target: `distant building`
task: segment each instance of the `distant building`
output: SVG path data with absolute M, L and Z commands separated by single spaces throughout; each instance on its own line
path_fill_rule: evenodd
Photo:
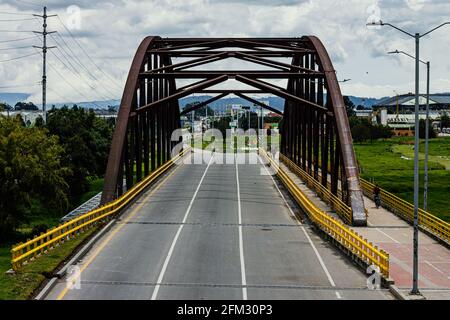
M 17 110 L 13 110 L 11 111 L 4 111 L 0 112 L 1 115 L 8 117 L 15 117 L 18 115 L 20 115 L 27 126 L 34 125 L 35 122 L 38 117 L 44 117 L 44 115 L 43 111 L 37 111 Z
M 371 118 L 372 116 L 372 112 L 374 112 L 370 109 L 363 109 L 361 110 L 354 110 L 357 117 L 366 118 Z
M 397 113 L 397 105 L 398 107 L 398 112 L 403 114 L 408 113 L 413 113 L 415 108 L 415 95 L 409 92 L 408 94 L 391 97 L 385 99 L 374 105 L 372 109 L 377 110 L 381 108 L 386 108 L 389 114 Z M 443 110 L 450 110 L 450 94 L 430 94 L 430 110 L 434 110 L 438 111 Z M 426 94 L 421 94 L 419 97 L 419 104 L 420 110 L 426 110 Z

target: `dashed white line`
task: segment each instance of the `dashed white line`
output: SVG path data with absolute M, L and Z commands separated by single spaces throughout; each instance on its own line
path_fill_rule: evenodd
M 237 187 L 238 209 L 238 220 L 239 228 L 238 226 L 239 234 L 239 250 L 240 254 L 241 274 L 242 288 L 243 300 L 247 300 L 247 291 L 246 284 L 247 286 L 246 279 L 245 264 L 243 244 L 243 240 L 242 219 L 242 213 L 241 206 L 240 189 L 239 176 L 238 163 L 237 159 L 235 156 L 236 176 Z
M 425 262 L 427 264 L 431 267 L 437 271 L 442 274 L 446 274 L 445 273 L 428 261 L 426 259 Z
M 209 168 L 212 162 L 213 157 L 211 157 L 209 162 L 201 178 L 193 196 L 190 202 L 183 219 L 182 223 L 178 229 L 173 240 L 167 255 L 160 273 L 158 277 L 157 282 L 152 295 L 151 300 L 156 300 L 159 290 L 161 284 L 165 274 L 167 267 L 169 263 L 179 236 L 182 230 L 190 212 L 196 197 L 204 179 Z

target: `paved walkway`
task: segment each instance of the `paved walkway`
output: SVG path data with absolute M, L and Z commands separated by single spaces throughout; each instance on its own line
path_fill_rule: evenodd
M 412 272 L 413 250 L 412 245 L 413 231 L 412 226 L 394 214 L 384 208 L 376 209 L 374 202 L 370 198 L 364 197 L 365 205 L 369 212 L 368 223 L 368 227 L 353 227 L 356 231 L 369 241 L 388 252 L 390 256 L 390 277 L 394 280 L 397 287 L 407 296 L 412 286 Z M 450 299 L 450 250 L 431 237 L 422 232 L 419 232 L 419 289 L 426 299 Z M 342 221 L 336 213 L 311 190 L 294 174 L 293 175 L 285 165 L 281 163 L 282 170 L 283 168 L 307 196 L 321 209 Z
M 390 254 L 390 275 L 395 281 L 398 288 L 408 294 L 412 286 L 413 240 L 413 230 L 412 226 L 384 208 L 376 209 L 374 202 L 370 199 L 364 196 L 364 201 L 369 213 L 368 222 L 368 226 L 357 228 L 359 233 L 386 251 Z M 419 232 L 419 289 L 424 296 L 428 299 L 450 299 L 450 250 L 431 237 L 422 232 Z

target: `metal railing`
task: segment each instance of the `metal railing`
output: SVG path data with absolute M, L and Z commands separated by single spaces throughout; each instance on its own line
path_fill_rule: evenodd
M 367 264 L 379 267 L 381 273 L 385 278 L 389 278 L 389 255 L 388 253 L 369 242 L 356 232 L 337 219 L 329 215 L 325 212 L 321 210 L 310 201 L 294 182 L 264 150 L 260 148 L 260 151 L 269 161 L 271 165 L 276 171 L 279 178 L 314 224 L 352 254 Z
M 419 208 L 418 217 L 419 226 L 422 230 L 427 231 L 433 235 L 449 244 L 450 244 L 450 224 Z M 380 188 L 380 197 L 382 206 L 385 207 L 408 222 L 412 223 L 414 218 L 414 205 L 387 191 Z M 361 184 L 363 191 L 366 196 L 373 200 L 373 190 L 375 185 L 366 180 L 361 179 Z
M 280 153 L 280 159 L 290 170 L 301 178 L 306 184 L 309 188 L 314 190 L 318 196 L 330 206 L 347 224 L 351 225 L 353 216 L 352 209 L 337 196 L 332 194 L 330 190 L 301 168 L 291 160 L 284 155 Z M 320 180 L 320 174 L 319 177 Z
M 174 165 L 175 162 L 185 154 L 190 149 L 186 149 L 181 153 L 158 168 L 145 178 L 117 199 L 105 205 L 51 229 L 44 233 L 24 243 L 20 243 L 14 246 L 11 251 L 12 258 L 11 263 L 14 270 L 18 270 L 23 264 L 31 259 L 43 254 L 54 248 L 58 245 L 67 240 L 73 238 L 101 222 L 105 221 L 113 216 L 126 206 L 138 195 L 161 175 Z

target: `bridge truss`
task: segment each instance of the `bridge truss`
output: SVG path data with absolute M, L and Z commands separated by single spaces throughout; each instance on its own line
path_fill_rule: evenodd
M 155 36 L 145 38 L 140 45 L 133 60 L 123 94 L 109 156 L 102 199 L 102 203 L 110 201 L 123 193 L 123 178 L 128 189 L 170 159 L 172 148 L 176 142 L 171 141 L 172 131 L 180 127 L 180 116 L 228 95 L 235 95 L 277 113 L 281 112 L 251 97 L 258 94 L 271 94 L 284 98 L 285 103 L 280 131 L 281 135 L 281 152 L 301 167 L 351 207 L 353 212 L 353 225 L 365 224 L 366 219 L 358 169 L 345 107 L 334 69 L 328 54 L 320 40 L 313 36 L 293 38 L 163 38 Z M 236 59 L 260 67 L 241 70 L 197 69 L 227 59 Z M 177 100 L 195 93 L 215 95 L 210 99 L 181 112 Z M 216 87 L 228 80 L 234 80 L 243 84 L 247 88 L 221 89 Z M 185 81 L 182 86 L 177 83 Z M 278 85 L 284 81 L 285 85 Z

